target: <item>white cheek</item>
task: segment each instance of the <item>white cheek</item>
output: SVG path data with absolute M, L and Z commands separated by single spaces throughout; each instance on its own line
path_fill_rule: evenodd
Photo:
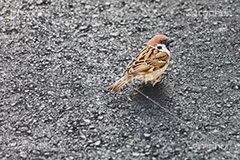
M 164 44 L 157 44 L 157 46 L 155 47 L 154 47 L 150 45 L 149 46 L 153 48 L 160 50 L 158 51 L 166 52 L 170 57 L 170 52 L 169 51 Z M 163 49 L 159 49 L 156 47 L 159 46 L 163 47 L 161 48 Z M 160 61 L 159 63 L 161 63 Z

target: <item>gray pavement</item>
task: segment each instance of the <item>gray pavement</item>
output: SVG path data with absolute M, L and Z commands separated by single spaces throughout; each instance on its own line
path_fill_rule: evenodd
M 178 1 L 171 0 L 97 1 L 84 0 L 80 1 L 46 0 L 28 1 L 1 1 L 0 6 L 0 159 L 130 159 L 219 159 L 239 159 L 240 155 L 240 64 L 239 46 L 240 17 L 239 2 L 234 0 L 216 1 L 188 1 L 184 0 Z M 172 54 L 170 65 L 167 70 L 162 76 L 162 82 L 153 87 L 151 83 L 145 84 L 140 82 L 127 84 L 118 94 L 112 94 L 105 89 L 123 75 L 124 69 L 128 63 L 145 45 L 155 34 L 164 34 L 175 40 L 170 49 Z

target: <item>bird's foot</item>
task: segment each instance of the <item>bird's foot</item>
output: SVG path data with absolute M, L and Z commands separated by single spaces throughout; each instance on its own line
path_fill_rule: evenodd
M 156 80 L 155 78 L 155 82 L 153 84 L 154 87 L 159 81 L 160 83 L 161 79 L 159 76 Z

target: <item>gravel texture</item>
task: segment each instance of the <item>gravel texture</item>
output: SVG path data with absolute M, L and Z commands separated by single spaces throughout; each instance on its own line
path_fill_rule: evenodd
M 239 159 L 240 155 L 240 53 L 240 12 L 239 1 L 235 0 L 213 1 L 159 0 L 110 1 L 40 0 L 7 1 L 3 0 L 0 4 L 0 153 L 0 159 L 149 159 Z M 154 87 L 150 84 L 130 83 L 117 94 L 109 93 L 106 88 L 123 75 L 124 68 L 131 59 L 146 45 L 147 41 L 157 34 L 164 34 L 176 40 L 171 47 L 171 62 L 160 83 Z

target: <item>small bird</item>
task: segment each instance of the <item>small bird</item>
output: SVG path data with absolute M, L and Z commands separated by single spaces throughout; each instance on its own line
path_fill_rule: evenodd
M 108 90 L 113 92 L 114 93 L 118 92 L 124 85 L 133 79 L 137 79 L 146 81 L 154 80 L 153 86 L 157 84 L 157 83 L 161 81 L 160 75 L 167 69 L 169 63 L 170 57 L 170 53 L 168 49 L 170 42 L 171 44 L 174 40 L 167 37 L 163 35 L 155 35 L 147 44 L 147 46 L 142 49 L 138 54 L 127 66 L 124 72 L 124 76 L 109 87 Z

